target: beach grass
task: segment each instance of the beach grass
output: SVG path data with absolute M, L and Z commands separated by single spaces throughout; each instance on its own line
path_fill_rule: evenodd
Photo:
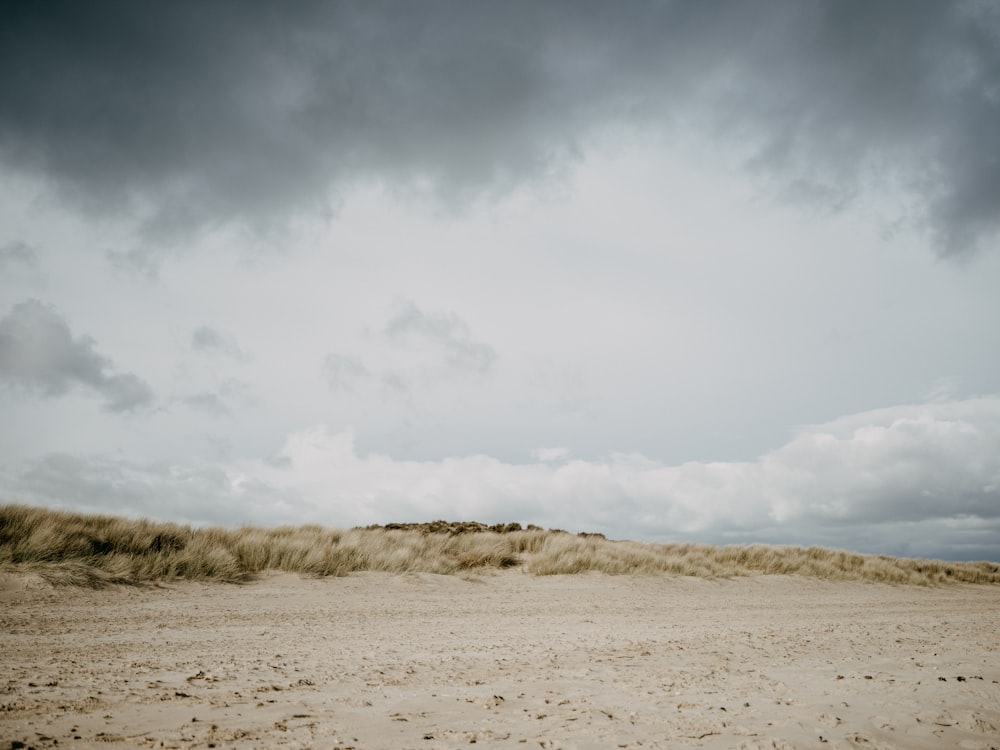
M 36 573 L 52 584 L 99 588 L 111 584 L 140 584 L 182 579 L 242 583 L 268 571 L 291 572 L 314 577 L 342 576 L 361 571 L 404 573 L 466 574 L 516 567 L 536 576 L 588 573 L 687 576 L 717 579 L 754 575 L 797 575 L 829 580 L 925 585 L 956 583 L 1000 584 L 1000 564 L 992 562 L 954 562 L 864 554 L 816 547 L 650 543 L 608 540 L 599 534 L 575 534 L 512 523 L 489 526 L 472 522 L 385 525 L 341 530 L 312 525 L 275 527 L 199 528 L 173 523 L 70 512 L 18 505 L 0 506 L 0 569 Z

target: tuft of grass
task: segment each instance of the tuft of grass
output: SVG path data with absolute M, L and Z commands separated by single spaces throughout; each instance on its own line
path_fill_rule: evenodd
M 34 572 L 53 584 L 90 587 L 181 579 L 241 583 L 265 571 L 286 571 L 314 577 L 343 576 L 358 571 L 417 572 L 464 575 L 470 572 L 517 567 L 536 575 L 573 574 L 587 572 L 725 578 L 752 575 L 797 575 L 833 580 L 922 585 L 957 583 L 1000 584 L 1000 564 L 985 561 L 960 563 L 870 555 L 815 547 L 723 546 L 683 543 L 657 544 L 607 540 L 602 534 L 577 534 L 529 526 L 438 521 L 427 524 L 393 524 L 346 530 L 324 528 L 318 525 L 196 529 L 183 525 L 9 505 L 0 507 L 0 568 Z

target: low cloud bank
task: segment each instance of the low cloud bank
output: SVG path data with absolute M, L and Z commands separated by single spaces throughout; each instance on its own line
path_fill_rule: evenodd
M 321 523 L 335 526 L 442 518 L 531 523 L 571 530 L 601 531 L 613 537 L 729 543 L 761 542 L 828 546 L 905 556 L 1000 560 L 1000 396 L 892 407 L 802 428 L 786 445 L 750 462 L 694 462 L 671 466 L 634 454 L 617 454 L 600 461 L 569 460 L 552 453 L 531 464 L 508 464 L 482 454 L 434 461 L 399 461 L 383 455 L 358 456 L 351 431 L 332 434 L 322 425 L 291 434 L 275 458 L 196 467 L 132 465 L 104 458 L 51 455 L 3 476 L 5 499 L 85 510 L 162 517 L 162 508 L 172 508 L 172 518 L 205 523 Z

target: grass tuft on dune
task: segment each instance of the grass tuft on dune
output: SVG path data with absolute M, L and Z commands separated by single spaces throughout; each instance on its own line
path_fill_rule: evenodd
M 347 530 L 327 529 L 318 525 L 195 529 L 187 525 L 58 511 L 26 506 L 0 505 L 0 569 L 37 573 L 52 584 L 99 588 L 111 584 L 136 584 L 179 579 L 240 583 L 266 571 L 282 571 L 317 577 L 340 576 L 362 571 L 452 574 L 518 567 L 538 576 L 589 572 L 723 578 L 764 574 L 797 575 L 829 580 L 925 585 L 956 583 L 1000 584 L 1000 565 L 992 562 L 952 562 L 870 555 L 815 547 L 733 546 L 681 543 L 658 544 L 608 540 L 599 534 L 574 534 L 513 523 L 489 526 L 473 522 L 435 522 L 427 524 L 392 524 Z

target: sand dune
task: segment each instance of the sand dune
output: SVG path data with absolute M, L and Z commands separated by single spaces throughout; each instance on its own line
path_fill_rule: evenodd
M 460 574 L 519 567 L 538 576 L 590 572 L 726 578 L 747 575 L 801 575 L 831 580 L 931 585 L 958 583 L 1000 584 L 1000 562 L 959 562 L 893 557 L 814 547 L 677 543 L 645 543 L 607 540 L 602 534 L 568 532 L 521 525 L 441 521 L 419 524 L 393 524 L 343 530 L 310 525 L 273 528 L 193 528 L 177 524 L 73 513 L 26 506 L 0 506 L 0 571 L 34 572 L 50 583 L 98 588 L 115 583 L 139 584 L 180 579 L 243 583 L 262 573 L 292 572 L 315 577 L 338 576 L 361 572 Z
M 456 748 L 474 745 L 501 748 L 774 748 L 988 748 L 1000 746 L 1000 588 L 993 586 L 914 587 L 766 575 L 727 580 L 589 574 L 538 577 L 517 569 L 472 576 L 366 573 L 320 580 L 273 574 L 244 586 L 183 581 L 154 587 L 54 588 L 30 573 L 5 574 L 0 600 L 0 747 Z

